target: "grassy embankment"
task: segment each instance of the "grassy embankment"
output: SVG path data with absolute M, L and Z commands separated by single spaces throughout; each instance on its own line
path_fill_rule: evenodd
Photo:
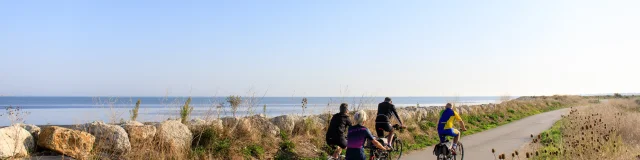
M 227 159 L 255 158 L 262 159 L 273 157 L 277 159 L 325 159 L 329 151 L 325 143 L 325 134 L 328 124 L 319 124 L 311 118 L 306 118 L 301 125 L 297 125 L 291 135 L 282 134 L 274 136 L 264 132 L 263 130 L 225 129 L 221 131 L 214 128 L 203 128 L 199 138 L 199 142 L 195 143 L 189 158 L 200 159 L 214 158 Z M 477 107 L 468 113 L 461 114 L 469 130 L 464 134 L 468 135 L 489 129 L 532 115 L 571 106 L 583 102 L 584 98 L 576 96 L 548 96 L 544 97 L 528 97 L 504 102 L 493 107 Z M 437 113 L 429 113 L 423 116 L 412 114 L 402 114 L 403 121 L 408 128 L 398 134 L 406 144 L 405 148 L 409 150 L 420 149 L 437 143 L 436 123 L 438 119 Z M 368 111 L 369 117 L 365 124 L 370 130 L 374 128 L 375 111 Z
M 580 103 L 582 99 L 578 97 L 568 96 L 554 96 L 552 97 L 539 97 L 531 98 L 528 100 L 513 100 L 504 102 L 500 104 L 495 108 L 481 110 L 464 114 L 460 114 L 468 130 L 462 135 L 469 135 L 486 130 L 533 115 L 562 108 L 568 107 Z M 437 116 L 430 116 L 426 120 L 418 122 L 411 122 L 420 127 L 415 127 L 409 124 L 408 133 L 401 133 L 400 137 L 409 142 L 406 147 L 410 150 L 420 149 L 428 146 L 435 145 L 438 141 L 436 127 L 436 123 L 439 117 Z
M 555 123 L 553 127 L 539 135 L 530 137 L 534 138 L 521 158 L 538 159 L 640 159 L 640 128 L 637 127 L 640 122 L 640 98 L 636 97 L 620 97 L 616 99 L 609 99 L 605 102 L 591 105 L 584 108 L 574 108 L 569 115 L 565 116 L 559 121 Z M 508 159 L 512 159 L 508 155 Z
M 232 118 L 226 122 L 236 122 L 231 125 L 224 124 L 224 126 L 206 125 L 199 128 L 191 129 L 193 133 L 193 143 L 189 150 L 178 151 L 166 147 L 155 138 L 139 148 L 132 148 L 133 151 L 124 156 L 131 159 L 272 159 L 325 159 L 329 150 L 325 143 L 325 134 L 331 114 L 304 117 L 298 120 L 290 134 L 283 132 L 278 133 L 268 132 L 273 129 L 273 124 L 266 117 L 254 116 L 243 118 Z M 572 96 L 547 96 L 545 97 L 524 97 L 514 100 L 506 101 L 496 105 L 477 106 L 465 108 L 461 115 L 469 130 L 463 134 L 468 135 L 489 129 L 532 115 L 579 104 L 586 101 L 584 97 Z M 413 109 L 399 109 L 402 120 L 408 128 L 397 134 L 404 140 L 406 150 L 414 150 L 423 148 L 437 143 L 436 123 L 438 119 L 440 110 L 430 110 L 423 108 Z M 370 130 L 374 128 L 375 110 L 367 110 L 369 116 L 365 124 Z M 189 124 L 183 119 L 187 119 L 191 110 L 188 100 L 181 108 L 183 122 Z M 94 150 L 91 157 L 100 157 Z M 229 103 L 238 105 L 230 98 Z M 135 113 L 130 119 L 135 120 Z

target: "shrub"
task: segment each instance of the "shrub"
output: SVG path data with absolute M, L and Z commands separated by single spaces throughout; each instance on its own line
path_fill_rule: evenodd
M 293 152 L 295 148 L 295 144 L 289 139 L 288 135 L 284 132 L 280 132 L 280 134 L 282 141 L 280 145 L 280 150 L 282 150 L 288 152 Z
M 308 101 L 309 100 L 305 97 L 304 96 L 301 102 L 302 110 L 303 110 L 303 114 L 304 114 L 307 107 Z
M 242 102 L 242 98 L 239 96 L 232 95 L 228 97 L 227 96 L 226 100 L 230 105 L 232 110 L 233 116 L 236 117 L 237 110 L 239 106 Z
M 132 110 L 130 110 L 131 115 L 130 119 L 131 117 L 131 121 L 136 121 L 136 120 L 138 116 L 138 112 L 140 107 L 141 101 L 142 100 L 138 99 L 135 106 Z
M 207 155 L 205 154 L 208 154 L 205 147 L 201 146 L 197 146 L 199 147 L 195 147 L 192 152 L 192 158 L 190 159 L 194 159 L 194 157 L 203 157 Z
M 614 95 L 612 95 L 616 98 L 619 98 L 624 97 L 619 93 L 614 93 Z
M 419 122 L 420 129 L 424 131 L 430 130 L 428 129 L 430 128 L 435 128 L 436 126 L 436 124 L 435 123 L 431 121 L 426 121 L 428 122 L 420 123 Z
M 294 151 L 295 147 L 295 144 L 289 139 L 288 135 L 284 132 L 280 132 L 280 136 L 282 140 L 279 146 L 279 150 L 276 154 L 275 159 L 278 160 L 289 160 L 298 159 Z
M 493 113 L 486 115 L 488 117 L 492 120 L 494 121 L 499 119 L 498 116 L 499 118 L 498 114 L 494 113 Z
M 251 144 L 243 149 L 243 153 L 245 156 L 249 156 L 254 157 L 261 159 L 264 154 L 265 151 L 264 150 L 261 146 L 255 144 Z
M 221 134 L 212 127 L 208 126 L 200 130 L 194 131 L 194 138 L 192 143 L 193 153 L 196 156 L 206 157 L 210 155 L 214 157 L 223 157 L 228 158 L 229 154 L 232 153 L 232 143 L 231 139 L 221 136 Z M 201 153 L 204 152 L 204 154 Z
M 263 113 L 266 117 L 267 113 L 266 114 L 267 110 L 266 112 L 267 105 L 265 103 L 263 106 Z
M 467 123 L 471 125 L 477 125 L 477 120 L 478 122 L 480 117 L 479 117 L 475 115 L 463 114 L 465 115 L 461 115 L 461 117 L 465 123 Z
M 223 156 L 224 156 L 228 155 L 231 149 L 232 145 L 230 139 L 226 138 L 225 138 L 211 145 L 211 149 L 215 156 L 215 154 L 217 154 Z
M 210 146 L 218 141 L 219 138 L 218 135 L 217 131 L 215 130 L 211 127 L 207 127 L 201 130 L 195 131 L 194 132 L 194 139 L 192 143 L 192 146 L 196 147 L 203 146 Z
M 181 121 L 184 124 L 186 124 L 188 120 L 189 116 L 193 110 L 194 109 L 191 105 L 190 107 L 191 97 L 189 97 L 185 102 L 185 103 L 182 107 L 180 111 Z

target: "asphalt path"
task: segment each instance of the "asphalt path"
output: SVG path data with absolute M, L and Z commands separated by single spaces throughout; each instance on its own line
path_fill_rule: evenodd
M 550 128 L 557 121 L 561 119 L 561 115 L 566 115 L 571 110 L 568 108 L 547 112 L 531 116 L 485 131 L 462 137 L 461 141 L 464 147 L 464 160 L 493 160 L 494 156 L 491 151 L 492 149 L 496 149 L 496 154 L 501 153 L 509 154 L 519 149 L 531 140 L 530 135 L 536 135 Z M 433 152 L 433 145 L 424 149 L 404 154 L 401 159 L 414 160 L 436 159 L 432 152 Z

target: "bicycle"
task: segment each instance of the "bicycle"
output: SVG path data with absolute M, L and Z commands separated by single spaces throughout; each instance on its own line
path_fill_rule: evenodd
M 397 153 L 397 158 L 398 160 L 401 158 L 403 151 L 403 144 L 402 140 L 397 137 L 397 134 L 394 134 L 393 140 L 392 144 L 393 148 L 392 150 L 383 150 L 379 149 L 372 144 L 374 143 L 369 143 L 370 156 L 370 160 L 391 160 Z M 387 138 L 377 138 L 376 140 L 382 144 L 383 146 L 387 146 Z M 406 127 L 401 127 L 400 125 L 396 124 L 392 126 L 395 130 L 400 131 L 404 129 Z
M 337 159 L 330 156 L 326 159 L 329 160 L 345 160 L 345 155 L 341 155 L 343 154 L 339 155 L 339 157 Z
M 464 148 L 462 142 L 458 141 L 457 146 L 457 148 L 454 155 L 451 151 L 451 148 L 453 144 L 449 140 L 445 140 L 445 142 L 437 144 L 434 148 L 433 154 L 437 156 L 437 160 L 463 160 L 464 154 Z M 460 134 L 462 134 L 462 131 L 460 131 Z

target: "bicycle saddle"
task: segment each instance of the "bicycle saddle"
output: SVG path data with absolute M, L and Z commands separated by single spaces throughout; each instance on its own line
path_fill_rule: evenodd
M 388 139 L 386 138 L 378 138 L 379 141 L 382 141 L 383 145 L 389 144 L 388 143 Z

